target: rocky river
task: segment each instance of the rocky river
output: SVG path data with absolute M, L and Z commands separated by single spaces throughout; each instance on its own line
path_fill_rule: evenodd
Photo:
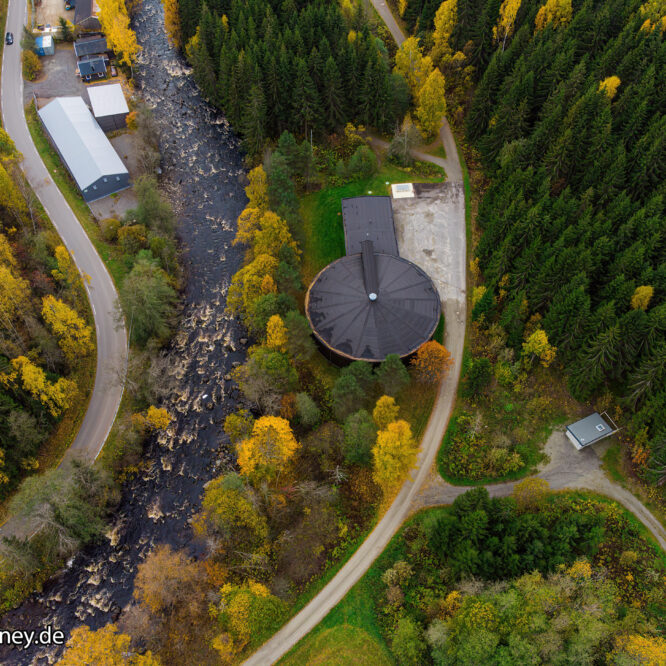
M 234 363 L 244 360 L 243 329 L 225 313 L 225 297 L 230 278 L 240 265 L 241 252 L 231 247 L 236 219 L 247 201 L 243 189 L 244 174 L 239 143 L 227 123 L 199 94 L 185 62 L 170 46 L 164 33 L 161 0 L 143 0 L 134 22 L 141 51 L 136 77 L 140 94 L 152 108 L 160 130 L 165 184 L 177 208 L 187 279 L 181 323 L 167 354 L 170 378 L 175 388 L 163 406 L 176 416 L 175 424 L 147 444 L 143 470 L 123 487 L 123 497 L 106 540 L 76 556 L 59 575 L 23 605 L 3 618 L 2 628 L 30 630 L 49 625 L 68 633 L 82 622 L 94 629 L 114 620 L 131 599 L 137 566 L 158 543 L 193 548 L 189 519 L 199 508 L 204 485 L 231 463 L 221 427 L 225 415 L 234 409 L 237 393 L 225 378 Z M 4 664 L 50 663 L 57 657 L 52 648 L 33 648 L 22 652 L 1 647 L 0 662 Z

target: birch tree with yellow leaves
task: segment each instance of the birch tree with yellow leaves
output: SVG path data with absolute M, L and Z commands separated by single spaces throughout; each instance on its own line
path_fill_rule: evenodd
M 500 7 L 500 13 L 497 25 L 493 29 L 493 37 L 496 42 L 502 44 L 502 51 L 504 51 L 507 39 L 513 35 L 516 17 L 521 5 L 521 0 L 505 0 Z
M 120 62 L 132 67 L 141 48 L 137 43 L 136 34 L 130 27 L 130 20 L 124 0 L 99 0 L 99 19 L 109 45 L 120 57 Z
M 42 316 L 49 329 L 56 336 L 59 345 L 69 362 L 73 363 L 79 358 L 88 356 L 94 349 L 92 330 L 78 314 L 75 310 L 53 296 L 49 295 L 42 299 Z

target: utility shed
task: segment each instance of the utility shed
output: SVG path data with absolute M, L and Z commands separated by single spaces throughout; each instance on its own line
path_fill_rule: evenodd
M 55 51 L 54 41 L 52 35 L 45 35 L 43 36 L 36 37 L 35 42 L 35 51 L 38 56 L 54 55 Z
M 359 252 L 343 257 L 330 264 L 316 276 L 306 295 L 305 310 L 313 331 L 325 354 L 332 361 L 342 363 L 357 360 L 380 362 L 389 354 L 398 354 L 401 358 L 410 355 L 432 337 L 440 318 L 440 298 L 432 281 L 422 269 L 405 259 L 392 254 L 375 253 L 373 240 L 363 240 Z
M 94 201 L 129 187 L 129 173 L 81 97 L 58 97 L 37 112 L 54 146 L 80 189 L 84 199 L 88 202 Z
M 79 74 L 82 80 L 89 80 L 97 78 L 105 78 L 107 72 L 105 56 L 84 56 L 78 63 Z
M 399 256 L 395 231 L 391 201 L 389 196 L 362 196 L 342 199 L 342 210 L 345 238 L 346 254 L 349 255 L 361 252 L 361 243 L 365 240 L 372 240 L 375 252 Z
M 120 84 L 110 84 L 88 87 L 87 90 L 91 105 L 93 114 L 101 128 L 105 131 L 110 131 L 125 128 L 129 109 Z
M 108 51 L 107 39 L 100 35 L 94 35 L 79 39 L 74 42 L 74 49 L 76 57 L 80 58 L 84 56 L 104 54 Z
M 613 428 L 599 413 L 595 413 L 566 427 L 566 435 L 575 447 L 579 450 L 615 433 L 618 429 L 613 424 Z M 613 423 L 611 419 L 606 414 L 606 418 Z

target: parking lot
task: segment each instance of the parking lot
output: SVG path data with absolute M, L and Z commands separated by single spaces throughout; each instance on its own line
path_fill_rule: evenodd
M 45 56 L 40 59 L 42 64 L 42 72 L 37 80 L 30 82 L 25 80 L 24 91 L 24 105 L 31 101 L 34 93 L 38 98 L 50 98 L 58 96 L 82 96 L 87 103 L 88 98 L 85 92 L 86 86 L 76 75 L 76 59 L 72 44 L 56 44 L 55 56 Z

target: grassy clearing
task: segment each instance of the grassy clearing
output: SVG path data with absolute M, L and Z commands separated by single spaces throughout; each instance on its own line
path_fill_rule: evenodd
M 334 666 L 345 666 L 352 663 L 361 666 L 378 666 L 389 665 L 393 663 L 382 646 L 365 631 L 352 625 L 344 624 L 321 632 L 314 640 L 305 643 L 289 657 L 280 662 L 286 666 L 307 664 L 311 666 L 319 665 Z
M 303 268 L 304 282 L 308 285 L 318 272 L 331 262 L 345 254 L 345 247 L 341 208 L 341 199 L 367 194 L 382 195 L 390 194 L 389 184 L 408 181 L 413 182 L 440 182 L 442 177 L 420 177 L 411 172 L 386 163 L 376 175 L 369 179 L 357 181 L 336 187 L 329 187 L 301 198 L 301 214 L 303 221 L 303 229 L 296 231 L 295 236 L 303 252 Z
M 440 143 L 431 148 L 426 148 L 422 151 L 434 157 L 437 157 L 442 159 L 446 159 L 446 151 L 443 145 Z
M 129 272 L 129 267 L 122 259 L 119 250 L 104 240 L 88 206 L 82 198 L 69 174 L 55 151 L 51 146 L 45 134 L 33 105 L 26 106 L 26 118 L 33 141 L 48 171 L 86 232 L 109 271 L 117 287 L 121 285 L 124 278 Z

